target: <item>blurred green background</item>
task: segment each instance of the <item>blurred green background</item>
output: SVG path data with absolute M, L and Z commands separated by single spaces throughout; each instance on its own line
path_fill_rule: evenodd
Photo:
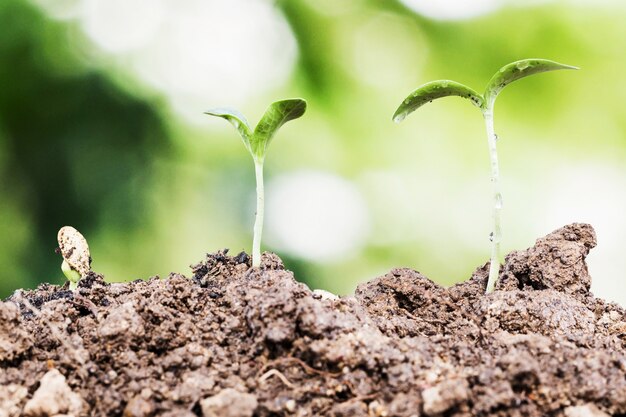
M 266 161 L 266 230 L 263 249 L 276 251 L 298 278 L 313 287 L 344 293 L 398 265 L 413 268 L 446 285 L 467 279 L 475 268 L 488 260 L 491 205 L 487 144 L 480 112 L 464 100 L 449 98 L 424 107 L 396 126 L 390 117 L 403 98 L 423 82 L 447 77 L 481 90 L 494 72 L 507 62 L 537 56 L 581 67 L 581 71 L 554 72 L 525 79 L 508 87 L 497 100 L 495 122 L 498 135 L 504 202 L 504 251 L 526 248 L 546 233 L 573 221 L 593 223 L 600 243 L 589 258 L 595 294 L 626 304 L 625 256 L 626 236 L 626 4 L 622 1 L 567 1 L 285 0 L 272 2 L 263 0 L 1 0 L 0 11 L 0 297 L 41 282 L 63 283 L 59 256 L 54 253 L 57 229 L 66 224 L 78 228 L 89 240 L 94 269 L 113 282 L 178 272 L 189 275 L 189 266 L 220 248 L 249 251 L 254 213 L 253 163 L 230 125 L 201 114 L 212 106 L 236 106 L 255 124 L 269 102 L 286 97 L 305 97 L 310 107 L 303 118 L 285 125 L 273 142 Z

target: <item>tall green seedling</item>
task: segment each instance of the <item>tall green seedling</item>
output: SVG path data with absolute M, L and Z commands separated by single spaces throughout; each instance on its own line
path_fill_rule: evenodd
M 287 122 L 301 117 L 306 112 L 306 101 L 301 98 L 281 100 L 273 103 L 268 107 L 263 116 L 253 131 L 245 118 L 238 110 L 223 108 L 218 108 L 207 111 L 206 114 L 223 118 L 232 124 L 238 131 L 246 148 L 252 156 L 255 167 L 257 202 L 252 251 L 252 267 L 259 267 L 261 256 L 261 240 L 263 228 L 264 210 L 264 193 L 263 170 L 264 162 L 268 147 L 275 134 L 281 126 Z
M 485 123 L 491 166 L 491 178 L 494 204 L 493 213 L 493 229 L 490 235 L 491 243 L 491 256 L 488 281 L 486 290 L 488 294 L 493 291 L 498 277 L 500 264 L 500 246 L 502 237 L 501 222 L 502 198 L 499 181 L 499 169 L 496 142 L 497 137 L 494 131 L 494 106 L 496 98 L 502 89 L 513 81 L 538 73 L 564 69 L 578 69 L 574 67 L 543 59 L 526 59 L 507 64 L 495 73 L 488 83 L 483 95 L 464 85 L 454 81 L 446 80 L 439 80 L 430 82 L 423 85 L 410 94 L 401 104 L 393 116 L 393 120 L 398 123 L 405 119 L 407 115 L 423 105 L 435 99 L 448 96 L 458 96 L 468 99 L 481 110 Z

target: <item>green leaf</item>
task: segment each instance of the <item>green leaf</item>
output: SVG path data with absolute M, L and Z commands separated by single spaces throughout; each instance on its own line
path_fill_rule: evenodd
M 524 59 L 506 65 L 499 70 L 491 79 L 488 84 L 484 94 L 487 105 L 493 105 L 498 94 L 503 88 L 512 82 L 530 75 L 550 71 L 566 69 L 579 69 L 576 67 L 567 65 L 544 59 Z
M 216 108 L 205 112 L 205 114 L 223 118 L 229 122 L 238 130 L 247 149 L 252 153 L 251 143 L 252 131 L 244 115 L 235 109 L 225 108 Z
M 450 96 L 459 96 L 471 100 L 474 105 L 481 107 L 483 103 L 482 96 L 469 87 L 454 81 L 446 80 L 438 80 L 424 84 L 410 94 L 397 109 L 393 116 L 393 121 L 398 123 L 405 119 L 410 113 L 425 104 L 439 98 Z
M 273 137 L 279 128 L 284 124 L 289 121 L 299 118 L 305 113 L 307 105 L 306 101 L 302 99 L 287 99 L 275 102 L 270 105 L 256 127 L 251 139 L 251 144 L 252 152 L 254 157 L 262 160 L 265 156 L 266 151 Z

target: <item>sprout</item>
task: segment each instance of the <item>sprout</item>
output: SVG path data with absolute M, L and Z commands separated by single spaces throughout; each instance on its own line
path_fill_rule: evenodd
M 58 241 L 60 251 L 64 259 L 61 268 L 65 276 L 70 282 L 70 290 L 75 290 L 80 279 L 88 274 L 91 270 L 91 259 L 88 245 L 86 240 L 81 233 L 71 226 L 65 226 L 60 229 L 58 233 Z
M 499 170 L 496 145 L 497 136 L 494 132 L 493 117 L 493 108 L 498 94 L 504 87 L 512 82 L 530 75 L 550 71 L 564 69 L 577 69 L 579 68 L 542 59 L 527 59 L 514 62 L 504 66 L 493 76 L 487 85 L 484 95 L 480 95 L 472 89 L 462 84 L 448 80 L 440 80 L 427 83 L 421 86 L 407 97 L 395 112 L 393 119 L 396 123 L 401 122 L 409 114 L 424 104 L 438 98 L 449 96 L 458 96 L 469 99 L 472 103 L 481 110 L 485 122 L 491 163 L 491 181 L 493 185 L 494 204 L 493 215 L 493 229 L 490 235 L 490 239 L 492 243 L 489 275 L 486 292 L 493 292 L 499 272 L 500 245 L 502 236 L 500 219 L 502 206 L 502 197 L 499 184 Z
M 257 201 L 256 216 L 255 220 L 252 253 L 252 267 L 259 267 L 261 254 L 260 250 L 264 213 L 264 199 L 263 166 L 267 149 L 273 137 L 280 127 L 287 122 L 301 117 L 306 112 L 306 101 L 302 99 L 287 99 L 272 103 L 268 108 L 254 130 L 251 129 L 245 117 L 237 111 L 232 109 L 220 108 L 209 110 L 205 114 L 224 118 L 236 128 L 241 136 L 244 144 L 252 156 L 255 166 Z

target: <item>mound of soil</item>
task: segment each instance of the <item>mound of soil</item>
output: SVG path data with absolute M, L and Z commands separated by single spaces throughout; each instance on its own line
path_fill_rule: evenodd
M 533 248 L 508 254 L 496 292 L 484 296 L 488 266 L 479 267 L 468 281 L 445 289 L 412 269 L 397 269 L 358 287 L 354 296 L 336 297 L 298 283 L 276 255 L 264 254 L 262 269 L 252 269 L 245 253 L 231 258 L 224 252 L 208 255 L 205 261 L 193 267 L 192 279 L 174 273 L 165 279 L 108 284 L 96 273 L 80 281 L 77 292 L 46 284 L 33 291 L 17 292 L 0 305 L 0 416 L 83 416 L 168 417 L 335 416 L 539 416 L 592 417 L 626 414 L 626 318 L 623 308 L 592 297 L 585 257 L 597 242 L 591 225 L 571 224 L 539 240 Z

